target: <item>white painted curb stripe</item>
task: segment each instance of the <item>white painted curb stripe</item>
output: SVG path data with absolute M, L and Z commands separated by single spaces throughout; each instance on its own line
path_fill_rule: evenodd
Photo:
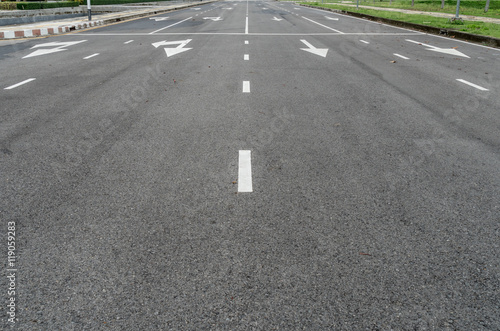
M 86 60 L 87 59 L 89 59 L 96 56 L 100 54 L 101 53 L 97 53 L 93 54 L 89 56 L 82 58 Z
M 240 150 L 239 153 L 238 181 L 238 192 L 253 192 L 252 182 L 251 159 L 251 150 Z
M 5 88 L 3 89 L 7 90 L 13 89 L 19 86 L 23 85 L 29 82 L 36 80 L 36 78 L 31 78 L 26 80 L 11 86 Z
M 403 59 L 408 60 L 411 58 L 406 57 L 396 53 L 392 54 Z
M 243 93 L 250 93 L 250 82 L 248 81 L 243 81 Z
M 455 79 L 458 81 L 463 83 L 480 90 L 483 91 L 489 91 L 489 90 L 485 88 L 480 86 L 467 81 L 462 79 Z
M 247 60 L 248 62 L 249 58 L 249 54 L 244 54 L 244 60 Z

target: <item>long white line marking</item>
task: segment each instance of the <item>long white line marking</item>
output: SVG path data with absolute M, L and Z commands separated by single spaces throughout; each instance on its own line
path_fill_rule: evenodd
M 243 93 L 250 93 L 250 81 L 243 81 Z
M 323 33 L 248 33 L 248 35 L 257 36 L 341 36 L 357 35 L 368 36 L 418 36 L 423 34 L 419 32 L 405 33 L 367 33 L 363 32 L 357 33 L 340 33 L 327 32 Z M 245 32 L 229 32 L 225 33 L 209 32 L 178 32 L 174 33 L 157 33 L 156 35 L 166 36 L 169 35 L 245 35 Z M 94 33 L 90 34 L 86 33 L 81 33 L 80 36 L 147 36 L 152 34 L 150 33 Z
M 126 42 L 124 42 L 124 44 L 128 44 L 133 42 L 135 40 L 130 40 Z
M 364 40 L 360 40 L 360 42 L 367 44 L 371 44 L 369 42 Z
M 462 79 L 455 79 L 458 81 L 473 87 L 482 91 L 489 91 L 489 90 L 485 88 L 480 86 L 467 81 Z
M 392 54 L 403 59 L 407 60 L 411 59 L 409 58 L 404 56 L 396 53 L 394 53 Z
M 192 18 L 193 17 L 189 17 L 189 18 L 183 20 L 176 23 L 172 24 L 168 26 L 157 30 L 150 33 L 149 33 L 150 35 L 163 30 L 176 25 L 188 20 Z
M 340 34 L 344 34 L 344 33 L 340 31 L 329 27 L 320 23 L 314 21 L 310 19 L 303 16 L 301 17 L 311 22 L 321 26 L 323 27 L 339 33 Z
M 244 60 L 248 61 L 249 59 L 249 54 L 244 54 Z
M 97 56 L 101 53 L 96 53 L 94 54 L 93 54 L 89 56 L 83 58 L 84 60 L 89 59 L 93 57 Z
M 246 18 L 245 33 L 246 34 L 250 33 L 247 31 L 249 31 L 248 28 L 248 15 Z
M 251 159 L 251 150 L 240 150 L 239 153 L 238 181 L 238 192 L 253 192 L 252 182 Z
M 36 78 L 31 78 L 26 80 L 11 86 L 4 88 L 6 90 L 14 89 L 15 88 L 25 84 L 32 81 L 36 80 Z

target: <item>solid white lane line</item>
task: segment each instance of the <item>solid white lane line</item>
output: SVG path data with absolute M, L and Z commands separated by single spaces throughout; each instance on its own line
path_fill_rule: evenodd
M 243 81 L 243 93 L 250 93 L 250 81 Z
M 11 86 L 4 88 L 6 90 L 14 89 L 15 88 L 25 84 L 32 81 L 36 80 L 36 78 L 31 78 L 26 80 Z
M 458 81 L 463 83 L 480 90 L 483 91 L 489 91 L 489 90 L 485 88 L 480 86 L 467 81 L 462 79 L 455 79 Z
M 360 42 L 367 44 L 369 44 L 369 42 L 364 40 L 360 40 Z
M 251 159 L 251 150 L 240 150 L 239 153 L 238 179 L 238 192 L 253 192 L 252 182 Z
M 409 58 L 404 56 L 396 53 L 394 53 L 392 54 L 403 59 L 407 60 L 411 59 Z
M 189 17 L 189 18 L 183 20 L 176 23 L 172 24 L 168 26 L 157 30 L 150 33 L 148 34 L 153 34 L 155 33 L 163 30 L 176 25 L 184 22 L 185 21 L 186 21 L 192 18 L 193 17 Z
M 340 34 L 344 34 L 344 33 L 340 31 L 329 27 L 320 23 L 314 21 L 310 19 L 303 16 L 301 17 L 311 22 L 321 26 L 323 27 L 339 33 Z
M 133 42 L 135 40 L 130 40 L 126 42 L 124 42 L 124 44 L 128 44 Z
M 87 59 L 89 59 L 96 56 L 100 54 L 101 53 L 97 53 L 93 54 L 89 56 L 82 58 L 86 60 Z
M 245 40 L 245 44 L 249 44 L 249 41 L 247 40 Z
M 246 34 L 248 34 L 248 15 L 246 18 L 245 33 Z
M 244 60 L 247 60 L 248 62 L 249 58 L 249 54 L 244 54 Z

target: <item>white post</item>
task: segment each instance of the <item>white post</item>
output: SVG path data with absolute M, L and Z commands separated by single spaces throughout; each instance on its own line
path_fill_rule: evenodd
M 92 0 L 87 0 L 88 17 L 88 20 L 91 21 L 91 3 L 90 1 Z

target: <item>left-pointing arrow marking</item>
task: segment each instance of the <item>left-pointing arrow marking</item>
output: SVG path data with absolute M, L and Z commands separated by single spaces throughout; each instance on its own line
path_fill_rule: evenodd
M 164 48 L 167 56 L 168 57 L 187 51 L 193 48 L 183 48 L 193 39 L 185 39 L 187 40 L 175 41 L 163 41 L 151 44 L 156 48 L 163 46 L 170 45 L 174 45 L 178 44 L 178 46 L 174 48 Z
M 305 40 L 301 40 L 301 42 L 305 44 L 308 48 L 302 48 L 300 49 L 323 57 L 326 57 L 328 50 L 327 48 L 317 48 Z
M 65 51 L 68 50 L 64 48 L 81 43 L 87 41 L 85 40 L 81 40 L 83 41 L 65 42 L 53 42 L 35 45 L 31 49 L 35 48 L 46 47 L 54 47 L 56 48 L 46 49 L 40 49 L 33 52 L 28 55 L 24 56 L 23 59 L 26 58 L 38 56 L 57 52 Z

